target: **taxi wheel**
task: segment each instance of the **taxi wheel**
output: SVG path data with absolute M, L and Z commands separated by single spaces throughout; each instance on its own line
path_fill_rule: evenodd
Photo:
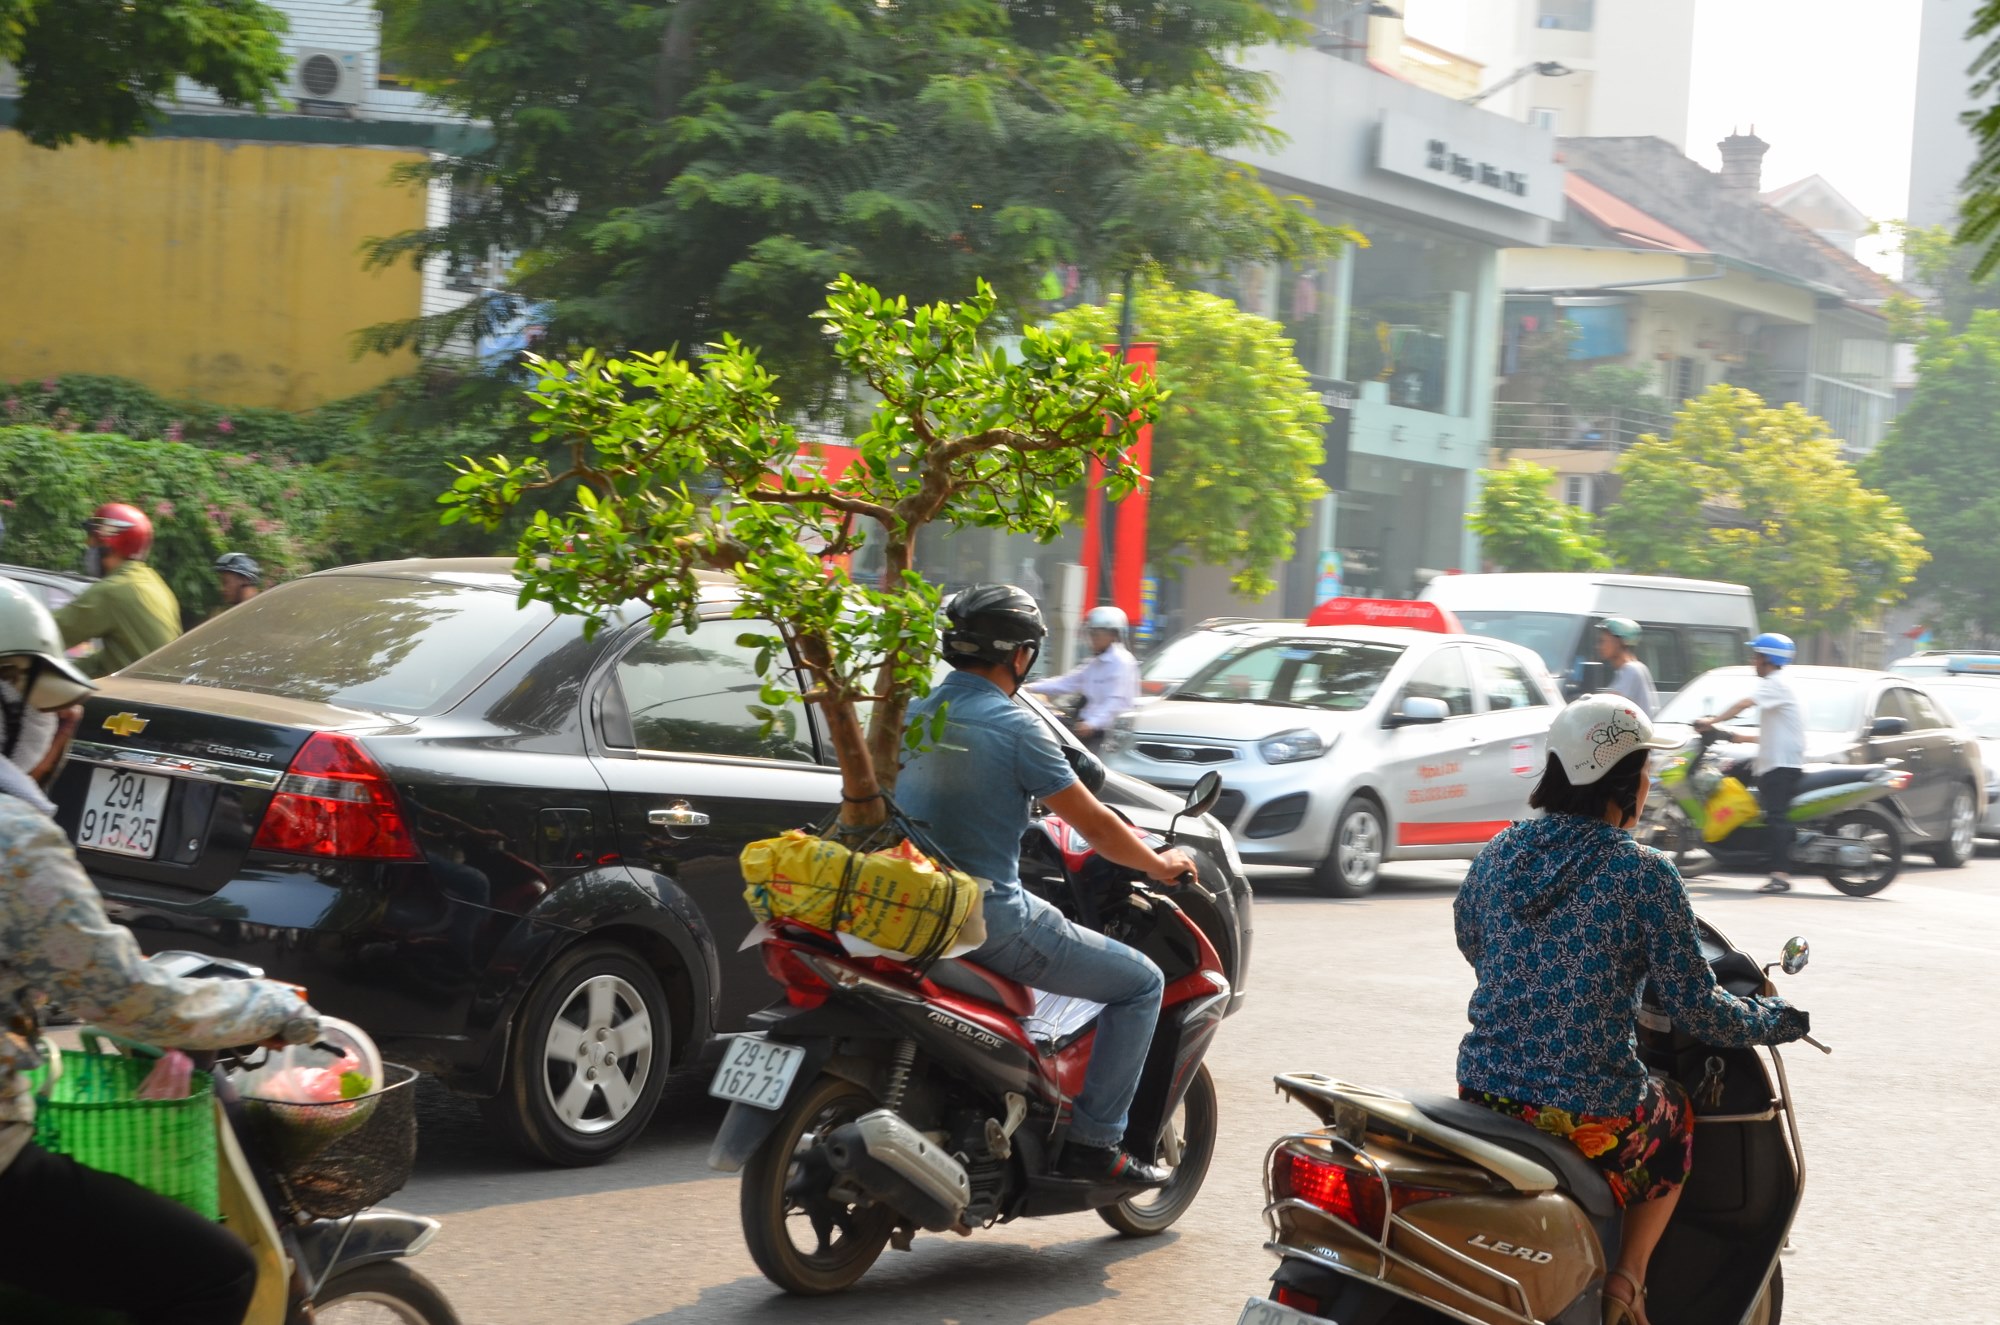
M 1336 826 L 1329 852 L 1314 873 L 1314 888 L 1322 895 L 1341 898 L 1359 898 L 1372 892 L 1378 881 L 1386 847 L 1386 828 L 1383 813 L 1377 802 L 1364 794 L 1349 799 L 1336 818 Z

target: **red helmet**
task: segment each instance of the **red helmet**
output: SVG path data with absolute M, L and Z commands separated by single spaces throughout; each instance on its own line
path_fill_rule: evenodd
M 149 518 L 136 507 L 122 503 L 108 503 L 99 507 L 84 524 L 85 533 L 100 539 L 106 549 L 126 559 L 140 558 L 146 555 L 153 541 L 153 527 Z

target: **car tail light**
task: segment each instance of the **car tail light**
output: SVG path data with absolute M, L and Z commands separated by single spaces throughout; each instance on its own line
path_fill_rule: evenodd
M 766 943 L 763 949 L 763 958 L 767 973 L 785 989 L 788 1002 L 799 1008 L 814 1008 L 824 1003 L 830 987 L 808 961 L 795 949 L 780 944 Z
M 1376 1175 L 1296 1150 L 1280 1150 L 1273 1160 L 1272 1189 L 1276 1200 L 1294 1199 L 1316 1208 L 1375 1238 L 1385 1233 L 1384 1185 Z M 1390 1208 L 1398 1211 L 1417 1203 L 1457 1194 L 1449 1191 L 1393 1184 L 1389 1186 Z
M 292 760 L 269 805 L 254 840 L 252 848 L 327 858 L 375 860 L 415 860 L 420 856 L 392 786 L 384 772 L 350 736 L 321 731 L 311 736 Z
M 1906 789 L 1913 779 L 1913 774 L 1907 770 L 1899 770 L 1891 773 L 1888 780 L 1890 788 L 1895 792 L 1900 792 Z

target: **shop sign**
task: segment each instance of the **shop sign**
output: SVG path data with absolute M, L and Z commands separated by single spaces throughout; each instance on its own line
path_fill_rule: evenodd
M 1376 165 L 1383 170 L 1451 190 L 1502 207 L 1555 220 L 1561 219 L 1563 208 L 1561 167 L 1551 159 L 1542 160 L 1510 143 L 1486 141 L 1467 124 L 1451 127 L 1397 111 L 1384 111 L 1380 128 Z M 1499 121 L 1503 129 L 1516 127 L 1509 121 Z

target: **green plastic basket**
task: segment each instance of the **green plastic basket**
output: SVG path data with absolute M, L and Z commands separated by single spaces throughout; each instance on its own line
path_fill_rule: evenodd
M 211 1220 L 219 1219 L 218 1155 L 212 1079 L 205 1072 L 193 1072 L 187 1098 L 178 1100 L 141 1100 L 135 1094 L 153 1066 L 153 1060 L 84 1051 L 63 1051 L 55 1083 L 48 1087 L 46 1066 L 30 1074 L 37 1093 L 34 1143 L 88 1167 L 120 1176 L 180 1203 Z

